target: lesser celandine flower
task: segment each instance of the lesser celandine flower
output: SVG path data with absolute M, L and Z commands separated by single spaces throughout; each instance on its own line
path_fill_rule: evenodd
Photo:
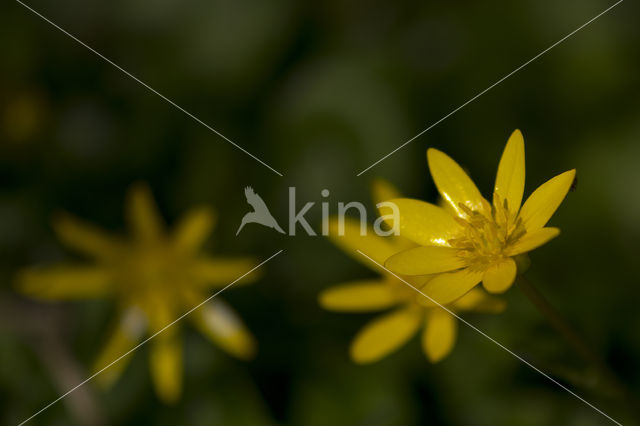
M 498 167 L 492 203 L 483 198 L 473 182 L 456 162 L 440 151 L 431 148 L 427 152 L 429 167 L 434 181 L 445 204 L 444 208 L 418 200 L 408 199 L 394 199 L 400 211 L 400 234 L 419 245 L 390 257 L 384 265 L 394 272 L 409 275 L 439 274 L 423 286 L 423 291 L 437 302 L 443 304 L 449 303 L 464 295 L 482 281 L 484 288 L 491 293 L 502 293 L 511 286 L 516 276 L 517 268 L 514 257 L 539 247 L 558 235 L 559 229 L 545 226 L 566 195 L 575 178 L 575 169 L 565 172 L 551 179 L 535 190 L 521 207 L 525 180 L 525 166 L 524 143 L 521 132 L 516 129 L 508 140 Z
M 129 193 L 126 215 L 133 235 L 128 239 L 111 236 L 92 226 L 66 215 L 58 217 L 55 222 L 55 229 L 62 242 L 93 259 L 94 263 L 90 265 L 67 264 L 28 269 L 18 276 L 20 289 L 31 297 L 47 300 L 62 300 L 107 297 L 117 302 L 118 313 L 111 336 L 95 361 L 94 371 L 99 371 L 140 342 L 145 334 L 156 333 L 181 315 L 207 298 L 211 289 L 223 287 L 252 268 L 255 260 L 247 258 L 214 258 L 198 252 L 214 226 L 215 216 L 210 208 L 197 208 L 187 213 L 172 233 L 167 232 L 147 186 L 139 183 Z M 188 317 L 197 329 L 219 346 L 237 358 L 250 358 L 255 350 L 255 340 L 234 312 L 226 303 L 216 298 L 191 313 Z M 175 401 L 180 396 L 182 376 L 182 348 L 180 336 L 180 326 L 177 322 L 151 340 L 150 365 L 153 383 L 160 398 L 167 402 Z M 121 374 L 129 355 L 95 378 L 104 385 L 112 384 Z
M 401 237 L 383 237 L 376 234 L 372 227 L 368 227 L 366 235 L 362 235 L 359 221 L 345 219 L 343 236 L 339 232 L 339 219 L 333 218 L 329 222 L 330 238 L 347 253 L 371 269 L 381 273 L 382 277 L 345 283 L 331 288 L 321 293 L 319 299 L 320 304 L 328 310 L 346 312 L 362 312 L 379 311 L 393 308 L 393 310 L 374 320 L 358 333 L 350 347 L 350 355 L 355 362 L 366 363 L 377 361 L 410 340 L 422 326 L 422 347 L 429 360 L 436 362 L 448 355 L 452 349 L 457 335 L 457 322 L 453 316 L 421 295 L 394 276 L 379 268 L 372 262 L 357 252 L 358 249 L 382 265 L 392 255 L 415 245 L 410 241 Z M 451 311 L 501 312 L 505 306 L 503 301 L 488 295 L 480 289 L 475 289 L 448 307 Z M 374 184 L 374 200 L 378 202 L 397 197 L 395 190 L 387 183 L 379 181 Z M 403 277 L 416 287 L 424 285 L 431 277 L 422 275 L 421 277 Z

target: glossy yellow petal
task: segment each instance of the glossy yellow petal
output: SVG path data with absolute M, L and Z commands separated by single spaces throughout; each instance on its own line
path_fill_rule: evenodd
M 92 368 L 93 373 L 100 373 L 96 376 L 96 380 L 102 387 L 109 387 L 118 379 L 131 359 L 134 352 L 120 359 L 119 358 L 132 349 L 139 343 L 146 329 L 146 320 L 143 314 L 139 309 L 134 308 L 130 308 L 123 312 L 118 323 L 114 328 L 110 336 L 97 357 Z
M 491 293 L 502 293 L 511 287 L 515 279 L 517 271 L 517 267 L 515 261 L 511 258 L 507 258 L 489 267 L 485 272 L 482 278 L 484 288 Z
M 453 316 L 441 308 L 437 307 L 430 310 L 427 314 L 425 320 L 425 327 L 422 334 L 422 343 L 423 351 L 431 362 L 438 362 L 448 355 L 454 347 L 457 334 L 457 322 L 454 316 Z
M 346 253 L 369 268 L 375 268 L 371 261 L 356 251 L 359 250 L 379 263 L 383 265 L 387 258 L 398 251 L 398 249 L 393 238 L 389 237 L 382 237 L 376 234 L 372 227 L 366 226 L 366 236 L 361 231 L 360 221 L 348 218 L 344 218 L 344 227 L 341 236 L 339 220 L 336 216 L 329 219 L 329 238 Z
M 437 273 L 433 275 L 411 276 L 404 276 L 403 278 L 404 282 L 400 281 L 399 285 L 403 285 L 405 288 L 405 299 L 410 299 L 422 306 L 431 308 L 438 307 L 438 304 L 421 294 L 421 292 L 426 283 L 438 275 Z M 406 284 L 408 282 L 410 286 Z
M 462 217 L 467 216 L 458 204 L 462 203 L 472 210 L 480 212 L 485 212 L 489 203 L 484 199 L 474 183 L 459 165 L 446 154 L 436 149 L 430 148 L 427 152 L 428 163 L 432 177 L 443 199 L 450 204 L 453 209 Z
M 136 237 L 143 241 L 156 241 L 162 236 L 165 226 L 154 200 L 150 189 L 146 184 L 138 183 L 132 186 L 129 192 L 126 209 L 127 217 L 131 230 Z
M 373 179 L 371 186 L 372 199 L 375 205 L 376 205 L 382 202 L 389 201 L 396 198 L 400 198 L 401 196 L 397 188 L 387 181 L 383 179 Z
M 358 334 L 355 338 L 350 348 L 350 355 L 354 362 L 361 364 L 375 362 L 397 349 L 410 339 L 417 332 L 421 319 L 421 313 L 419 309 L 411 308 L 403 308 L 378 318 L 366 325 Z
M 398 297 L 389 284 L 382 280 L 365 280 L 361 281 L 356 281 L 336 286 L 328 289 L 320 293 L 319 300 L 320 305 L 327 310 L 338 311 L 373 311 L 387 308 L 392 306 L 398 302 Z
M 123 245 L 121 241 L 108 235 L 107 233 L 100 229 L 83 221 L 65 213 L 60 213 L 55 216 L 53 220 L 53 226 L 56 233 L 61 242 L 70 247 L 98 259 L 107 260 L 111 259 L 118 255 L 122 250 Z
M 463 296 L 455 301 L 451 306 L 454 311 L 471 311 L 489 313 L 501 313 L 506 307 L 506 302 L 499 298 L 488 294 L 480 288 L 477 287 L 472 289 Z
M 48 300 L 65 299 L 80 299 L 102 297 L 112 292 L 112 277 L 108 270 L 98 267 L 88 267 L 59 265 L 27 269 L 17 275 L 17 285 L 21 292 L 31 297 Z
M 182 381 L 183 351 L 177 328 L 170 327 L 151 340 L 150 361 L 151 377 L 157 394 L 160 399 L 166 403 L 174 403 L 179 399 L 182 386 Z
M 248 257 L 244 258 L 215 258 L 205 256 L 195 259 L 192 263 L 189 271 L 192 278 L 197 282 L 199 287 L 204 288 L 228 285 L 254 268 L 259 263 L 256 259 Z M 234 285 L 246 284 L 254 281 L 259 278 L 262 271 L 257 269 L 245 276 Z
M 451 206 L 451 204 L 446 201 L 440 196 L 438 196 L 436 203 L 437 206 L 440 207 L 445 210 L 449 214 L 454 216 L 458 216 L 458 214 L 456 210 Z
M 463 296 L 482 280 L 482 272 L 472 271 L 468 268 L 457 271 L 439 274 L 426 283 L 422 291 L 436 302 L 443 305 L 448 304 Z
M 499 165 L 494 190 L 501 200 L 507 200 L 509 211 L 512 216 L 516 216 L 521 204 L 524 191 L 525 181 L 525 156 L 523 136 L 519 130 L 515 130 L 510 137 L 504 150 Z
M 438 246 L 448 246 L 448 240 L 457 236 L 462 232 L 462 227 L 456 221 L 452 215 L 440 207 L 429 203 L 418 200 L 403 198 L 390 200 L 397 206 L 400 213 L 399 217 L 400 225 L 400 236 L 407 238 L 420 245 L 427 246 L 431 245 Z M 380 209 L 381 215 L 391 215 L 391 207 L 384 207 Z M 388 224 L 393 227 L 393 222 Z
M 416 276 L 403 278 L 408 282 L 414 287 L 410 289 L 413 293 L 413 298 L 419 305 L 430 308 L 438 307 L 439 305 L 423 294 L 423 289 L 426 284 L 435 277 L 440 274 L 433 274 L 435 275 Z M 422 284 L 416 283 L 409 281 L 416 278 L 422 278 Z
M 191 318 L 193 322 L 202 334 L 206 336 L 215 344 L 235 357 L 242 359 L 250 359 L 255 355 L 257 344 L 254 338 L 238 316 L 229 305 L 220 300 L 215 299 L 193 312 Z
M 198 250 L 207 239 L 215 223 L 215 215 L 212 209 L 205 207 L 193 209 L 186 214 L 178 224 L 174 234 L 174 244 L 179 251 L 192 253 Z
M 533 250 L 545 244 L 560 234 L 560 229 L 552 227 L 548 227 L 528 232 L 509 248 L 507 253 L 510 257 Z
M 542 228 L 548 221 L 564 199 L 571 186 L 574 181 L 576 171 L 573 169 L 554 177 L 539 187 L 534 191 L 523 205 L 519 216 L 528 232 Z
M 440 273 L 462 268 L 466 266 L 466 262 L 462 257 L 458 256 L 459 250 L 446 247 L 426 246 L 412 248 L 393 255 L 385 262 L 385 267 L 395 273 L 406 275 L 423 275 Z

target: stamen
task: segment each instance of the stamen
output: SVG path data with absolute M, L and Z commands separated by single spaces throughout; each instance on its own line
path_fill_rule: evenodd
M 461 202 L 459 202 L 458 205 L 461 210 L 469 216 L 473 216 L 473 214 L 474 212 L 467 206 Z
M 521 218 L 517 218 L 514 223 L 509 211 L 509 204 L 507 199 L 502 199 L 499 195 L 494 193 L 494 201 L 492 206 L 487 203 L 487 212 L 491 212 L 491 216 L 486 216 L 462 203 L 458 203 L 459 210 L 467 216 L 453 216 L 456 221 L 462 228 L 459 235 L 446 241 L 450 246 L 458 250 L 457 255 L 465 260 L 468 266 L 474 268 L 482 268 L 495 261 L 505 256 L 503 252 L 510 246 L 527 233 Z

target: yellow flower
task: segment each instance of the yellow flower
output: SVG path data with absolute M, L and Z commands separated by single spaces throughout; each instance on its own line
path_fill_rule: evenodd
M 249 270 L 255 264 L 251 258 L 214 258 L 198 253 L 213 227 L 215 218 L 213 211 L 207 208 L 198 208 L 188 212 L 171 234 L 167 231 L 147 186 L 140 184 L 133 186 L 129 193 L 126 215 L 132 234 L 132 239 L 115 237 L 67 215 L 62 215 L 55 220 L 55 229 L 62 243 L 91 257 L 95 262 L 90 265 L 58 265 L 26 269 L 18 276 L 18 284 L 21 291 L 32 297 L 44 300 L 60 300 L 107 297 L 117 302 L 118 314 L 111 335 L 96 360 L 93 368 L 96 373 L 141 342 L 145 334 L 154 334 L 183 314 L 207 298 L 210 289 L 223 287 Z M 256 344 L 252 336 L 232 309 L 224 302 L 216 298 L 191 313 L 188 317 L 197 329 L 216 344 L 234 356 L 245 359 L 254 355 Z M 159 397 L 167 403 L 179 399 L 182 385 L 182 348 L 178 322 L 157 335 L 151 342 L 150 360 L 151 376 Z M 115 382 L 131 356 L 127 356 L 96 377 L 106 387 Z
M 385 266 L 396 273 L 410 275 L 439 274 L 424 286 L 423 291 L 438 303 L 447 304 L 461 297 L 482 281 L 484 288 L 491 293 L 502 293 L 512 285 L 518 270 L 514 257 L 532 250 L 544 244 L 559 234 L 559 228 L 544 227 L 565 197 L 575 178 L 575 169 L 565 172 L 551 179 L 535 190 L 521 207 L 525 178 L 524 141 L 520 130 L 515 130 L 509 139 L 499 163 L 492 204 L 483 198 L 473 182 L 456 162 L 440 151 L 433 149 L 427 151 L 429 167 L 434 181 L 445 203 L 445 208 L 417 200 L 399 199 L 394 200 L 400 212 L 400 234 L 420 245 L 395 255 L 387 260 Z
M 383 277 L 346 283 L 327 289 L 319 295 L 319 302 L 325 309 L 341 312 L 367 312 L 394 308 L 391 312 L 375 319 L 361 330 L 352 343 L 350 350 L 351 358 L 358 363 L 368 363 L 376 361 L 397 349 L 414 336 L 422 325 L 422 347 L 428 359 L 433 362 L 439 361 L 449 354 L 453 347 L 457 333 L 457 322 L 453 316 L 415 291 L 400 280 L 382 269 L 377 269 L 372 262 L 357 252 L 358 249 L 382 265 L 390 256 L 416 245 L 401 237 L 383 237 L 376 235 L 372 227 L 368 227 L 366 235 L 362 235 L 359 221 L 345 219 L 343 236 L 338 235 L 339 220 L 333 217 L 330 221 L 330 239 L 347 253 L 373 270 L 380 273 Z M 453 311 L 501 312 L 505 306 L 503 301 L 488 295 L 479 289 L 473 290 L 447 308 Z M 397 197 L 396 190 L 384 181 L 374 182 L 373 190 L 375 203 Z M 402 277 L 418 288 L 428 282 L 431 276 Z

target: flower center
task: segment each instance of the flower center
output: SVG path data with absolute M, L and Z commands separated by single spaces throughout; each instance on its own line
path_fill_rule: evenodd
M 141 245 L 133 248 L 120 263 L 118 269 L 120 277 L 119 281 L 123 283 L 122 291 L 128 296 L 135 299 L 148 297 L 151 293 L 165 297 L 177 297 L 180 293 L 184 277 L 182 273 L 183 260 L 173 252 L 169 246 L 160 244 L 156 246 Z
M 455 217 L 456 221 L 462 226 L 463 230 L 459 236 L 448 240 L 449 246 L 458 249 L 458 255 L 464 259 L 469 267 L 478 270 L 483 270 L 490 265 L 506 257 L 505 250 L 523 236 L 526 232 L 521 219 L 516 217 L 516 212 L 510 211 L 507 200 L 501 200 L 495 193 L 490 217 L 476 210 L 472 210 L 466 205 L 459 203 L 460 208 L 466 213 L 466 218 Z

